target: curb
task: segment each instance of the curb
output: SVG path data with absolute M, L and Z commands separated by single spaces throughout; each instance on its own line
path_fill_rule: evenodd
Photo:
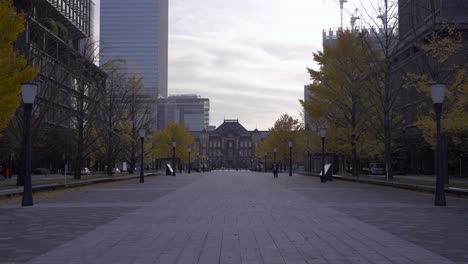
M 114 182 L 127 180 L 132 179 L 139 179 L 139 175 L 135 176 L 129 176 L 111 177 L 92 179 L 79 182 L 71 183 L 44 184 L 40 185 L 33 186 L 32 189 L 33 193 L 36 192 L 41 192 L 51 190 L 61 189 L 74 188 L 91 185 L 101 183 Z M 0 191 L 0 199 L 2 198 L 18 196 L 22 196 L 23 192 L 23 187 L 16 187 L 18 188 Z M 163 175 L 163 173 L 149 173 L 144 175 L 146 177 L 150 177 Z
M 402 183 L 383 181 L 379 180 L 365 179 L 360 179 L 348 177 L 337 175 L 333 175 L 333 179 L 351 182 L 361 183 L 384 186 L 389 187 L 409 190 L 428 193 L 435 193 L 435 187 L 431 186 L 423 185 L 418 185 Z M 446 187 L 444 191 L 448 194 L 452 194 L 460 196 L 468 196 L 468 189 L 453 187 Z M 319 177 L 319 174 L 303 174 L 301 175 Z

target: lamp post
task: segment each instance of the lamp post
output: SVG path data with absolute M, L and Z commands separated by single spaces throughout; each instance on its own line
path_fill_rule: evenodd
M 274 163 L 276 163 L 276 157 L 277 149 L 276 146 L 273 150 L 274 154 Z
M 35 98 L 37 94 L 37 84 L 28 83 L 21 85 L 24 107 L 25 129 L 24 133 L 25 159 L 24 163 L 25 168 L 24 173 L 24 184 L 22 200 L 22 206 L 32 206 L 33 204 L 32 190 L 31 175 L 31 119 L 32 109 Z
M 140 173 L 140 178 L 139 182 L 142 183 L 144 182 L 144 139 L 146 132 L 147 131 L 143 128 L 140 128 L 139 130 L 139 134 L 141 142 L 141 156 Z
M 291 141 L 288 142 L 289 150 L 289 176 L 292 176 L 292 152 L 293 142 Z
M 267 172 L 267 152 L 265 152 L 264 155 L 264 172 Z
M 188 150 L 188 172 L 190 175 L 191 171 L 191 159 L 190 161 L 191 153 L 191 148 L 189 145 Z
M 431 87 L 431 92 L 432 100 L 434 104 L 434 108 L 436 115 L 437 135 L 436 158 L 436 183 L 435 202 L 435 206 L 446 206 L 445 192 L 444 187 L 444 181 L 442 173 L 442 160 L 441 137 L 441 132 L 440 134 L 441 126 L 441 120 L 442 108 L 444 100 L 446 85 L 444 84 L 432 84 Z
M 307 172 L 309 167 L 308 161 L 309 155 L 309 140 L 307 134 L 304 135 L 304 140 L 306 148 L 306 152 L 305 154 L 306 156 L 304 160 L 304 172 Z
M 256 150 L 257 151 L 258 144 L 259 143 L 255 142 L 254 147 L 254 159 L 255 167 L 255 171 L 258 171 L 259 167 L 259 157 L 258 159 L 257 154 Z
M 200 162 L 199 158 L 200 154 L 198 151 L 196 155 L 197 157 L 197 161 L 196 161 L 198 172 L 200 172 Z
M 403 157 L 403 167 L 402 172 L 403 170 L 403 175 L 407 175 L 408 155 L 406 140 L 406 120 L 402 120 L 401 125 L 401 127 L 403 146 L 404 144 L 403 149 L 404 154 Z
M 320 131 L 320 135 L 322 142 L 322 174 L 320 175 L 320 179 L 322 183 L 325 183 L 327 180 L 325 173 L 325 144 L 326 130 L 327 132 L 326 128 L 321 128 Z
M 176 141 L 173 141 L 172 144 L 173 153 L 172 162 L 173 172 L 172 176 L 176 176 L 175 160 L 175 152 L 177 144 Z

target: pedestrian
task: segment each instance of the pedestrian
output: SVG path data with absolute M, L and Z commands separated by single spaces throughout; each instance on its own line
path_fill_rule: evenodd
M 272 170 L 274 178 L 277 178 L 278 176 L 278 165 L 275 163 L 277 162 L 273 163 L 272 168 Z

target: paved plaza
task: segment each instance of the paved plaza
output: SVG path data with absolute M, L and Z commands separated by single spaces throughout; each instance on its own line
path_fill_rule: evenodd
M 0 263 L 195 263 L 262 263 L 266 264 L 289 263 L 468 263 L 468 200 L 448 197 L 448 208 L 434 208 L 432 195 L 383 187 L 336 181 L 321 184 L 318 178 L 283 174 L 275 179 L 270 174 L 232 171 L 214 171 L 209 173 L 179 174 L 175 177 L 165 176 L 149 178 L 143 184 L 133 181 L 99 185 L 64 191 L 48 196 L 37 195 L 34 207 L 22 208 L 16 204 L 0 203 Z

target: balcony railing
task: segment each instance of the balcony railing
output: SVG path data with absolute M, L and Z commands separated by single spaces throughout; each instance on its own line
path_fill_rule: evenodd
M 66 27 L 68 27 L 71 31 L 72 36 L 76 39 L 88 37 L 90 36 L 91 24 L 90 26 L 91 16 L 91 0 L 40 0 L 41 6 L 43 7 L 47 5 L 55 10 L 53 18 L 65 24 L 70 25 Z

